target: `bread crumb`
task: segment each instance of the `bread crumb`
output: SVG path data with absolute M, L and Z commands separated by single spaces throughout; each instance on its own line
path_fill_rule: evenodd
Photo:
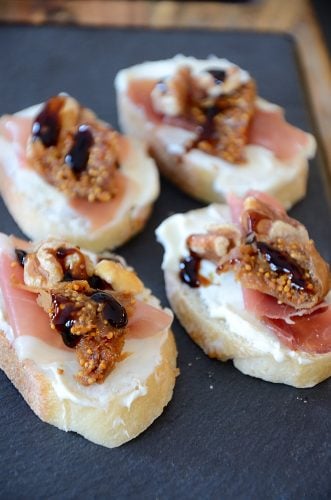
M 57 372 L 59 375 L 63 375 L 64 371 L 62 368 L 57 368 Z

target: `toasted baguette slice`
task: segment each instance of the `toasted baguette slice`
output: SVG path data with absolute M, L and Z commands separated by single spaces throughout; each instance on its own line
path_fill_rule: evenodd
M 31 239 L 40 240 L 50 235 L 62 238 L 94 251 L 100 251 L 117 247 L 142 230 L 151 212 L 153 204 L 159 193 L 159 176 L 153 160 L 147 155 L 143 146 L 136 140 L 122 137 L 123 152 L 119 171 L 122 175 L 122 189 L 120 198 L 116 196 L 111 202 L 104 203 L 81 200 L 77 203 L 72 203 L 67 196 L 50 184 L 35 170 L 27 167 L 26 153 L 33 120 L 41 110 L 42 104 L 28 108 L 11 116 L 3 116 L 0 121 L 0 192 L 9 211 L 22 231 Z
M 156 232 L 158 241 L 164 246 L 165 251 L 163 265 L 167 296 L 177 317 L 190 336 L 204 351 L 208 356 L 224 361 L 232 359 L 235 367 L 244 373 L 267 381 L 286 384 L 302 388 L 313 386 L 331 376 L 331 352 L 317 354 L 291 349 L 281 342 L 274 332 L 265 325 L 261 320 L 245 309 L 240 283 L 235 280 L 233 272 L 229 271 L 217 277 L 215 268 L 206 261 L 202 261 L 201 272 L 208 278 L 215 279 L 217 284 L 192 288 L 182 282 L 179 276 L 179 260 L 187 254 L 186 239 L 191 233 L 204 233 L 209 226 L 231 223 L 230 211 L 226 205 L 214 204 L 205 208 L 171 216 L 160 225 Z M 331 293 L 325 299 L 326 303 L 331 303 Z
M 173 109 L 170 123 L 157 114 L 150 96 L 151 82 L 167 81 L 179 68 L 190 67 L 194 73 L 205 72 L 209 69 L 230 71 L 237 70 L 237 80 L 228 80 L 231 84 L 226 87 L 226 93 L 230 93 L 235 86 L 250 80 L 249 74 L 226 60 L 214 57 L 206 60 L 202 60 L 178 55 L 171 59 L 144 63 L 121 70 L 117 75 L 115 81 L 119 120 L 122 130 L 130 135 L 146 142 L 162 173 L 181 189 L 193 197 L 205 202 L 223 202 L 228 194 L 233 192 L 241 196 L 249 189 L 257 189 L 273 195 L 287 208 L 305 196 L 308 170 L 308 159 L 315 155 L 316 144 L 313 136 L 288 125 L 283 121 L 281 108 L 258 97 L 255 103 L 256 113 L 269 118 L 266 125 L 259 120 L 259 135 L 263 130 L 263 137 L 259 137 L 259 141 L 245 146 L 244 153 L 247 161 L 242 164 L 235 164 L 188 145 L 198 137 L 195 133 L 180 126 L 180 119 L 176 122 Z M 279 157 L 268 146 L 292 134 L 298 142 L 295 152 L 288 158 Z M 132 91 L 132 85 L 141 85 L 138 90 Z M 161 108 L 166 108 L 165 97 Z M 265 134 L 265 129 L 269 129 L 270 134 Z M 148 84 L 144 88 L 144 80 Z M 269 126 L 275 124 L 274 129 Z
M 176 366 L 176 347 L 170 326 L 160 329 L 156 322 L 155 332 L 146 332 L 145 325 L 150 329 L 151 323 L 141 323 L 139 335 L 126 337 L 121 359 L 103 382 L 88 386 L 80 384 L 75 377 L 80 368 L 74 349 L 70 349 L 64 346 L 60 334 L 49 328 L 47 314 L 35 304 L 32 312 L 21 302 L 16 282 L 6 286 L 3 278 L 1 282 L 0 335 L 0 366 L 39 418 L 65 431 L 73 431 L 98 444 L 108 447 L 119 446 L 140 434 L 160 415 L 172 396 L 177 371 Z M 18 243 L 1 234 L 0 264 L 3 276 L 9 271 L 4 266 L 4 254 L 15 262 L 14 246 L 22 247 L 22 242 Z M 171 311 L 162 309 L 158 300 L 144 287 L 136 296 L 142 303 L 151 305 L 155 315 L 162 314 L 162 323 L 166 314 L 170 315 L 168 325 L 171 324 Z M 132 277 L 133 273 L 132 268 L 125 268 L 124 279 L 128 284 L 128 275 Z M 9 319 L 20 313 L 19 327 Z M 131 283 L 141 286 L 141 282 L 134 276 Z M 119 276 L 116 275 L 116 287 L 120 286 Z M 39 327 L 47 322 L 46 328 L 41 332 Z M 95 256 L 89 252 L 90 259 L 95 263 Z M 14 301 L 8 310 L 5 306 Z M 102 277 L 108 276 L 103 269 Z M 109 261 L 101 261 L 107 266 Z M 23 315 L 22 308 L 27 309 Z

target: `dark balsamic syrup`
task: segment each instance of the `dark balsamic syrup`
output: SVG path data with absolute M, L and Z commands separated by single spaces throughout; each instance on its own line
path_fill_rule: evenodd
M 60 131 L 60 127 L 59 112 L 63 105 L 63 98 L 59 96 L 50 99 L 45 105 L 42 110 L 38 115 L 35 120 L 32 127 L 32 134 L 33 140 L 39 139 L 45 147 L 56 146 L 59 137 Z
M 207 71 L 212 75 L 216 84 L 219 85 L 225 81 L 227 75 L 225 70 L 215 69 L 211 69 Z
M 65 162 L 73 171 L 77 175 L 81 174 L 85 170 L 87 166 L 90 154 L 90 150 L 94 143 L 93 135 L 87 125 L 81 125 L 78 130 L 74 137 L 74 141 L 72 147 L 65 157 Z
M 87 279 L 88 283 L 90 287 L 96 290 L 104 290 L 109 289 L 107 290 L 112 290 L 113 288 L 110 284 L 98 276 L 97 275 L 93 275 Z
M 15 249 L 15 252 L 17 260 L 22 267 L 24 267 L 25 261 L 27 254 L 27 252 L 21 249 Z
M 55 327 L 60 333 L 62 337 L 64 344 L 73 349 L 78 343 L 81 337 L 81 336 L 72 334 L 71 331 L 72 326 L 74 326 L 75 322 L 75 313 L 77 313 L 77 310 L 72 302 L 68 301 L 67 297 L 57 294 L 52 294 L 52 300 L 54 307 L 54 311 L 52 315 L 52 321 Z
M 256 244 L 258 250 L 265 258 L 269 264 L 271 271 L 278 273 L 285 273 L 289 275 L 291 279 L 291 284 L 296 288 L 302 290 L 306 289 L 306 282 L 304 278 L 304 270 L 289 257 L 283 253 L 273 248 L 267 244 L 263 242 L 257 242 Z
M 201 284 L 199 276 L 199 272 L 200 268 L 201 258 L 192 252 L 191 251 L 190 255 L 181 259 L 179 266 L 180 270 L 179 275 L 181 280 L 188 285 L 193 288 L 198 288 Z
M 123 328 L 127 325 L 128 321 L 127 313 L 125 309 L 112 295 L 102 291 L 98 291 L 91 294 L 90 298 L 95 302 L 104 304 L 102 313 L 105 320 L 112 326 L 116 328 Z
M 199 125 L 198 130 L 198 134 L 197 142 L 204 141 L 210 141 L 217 140 L 218 137 L 216 132 L 214 119 L 216 115 L 220 112 L 219 108 L 216 106 L 211 106 L 205 109 L 205 122 L 201 125 Z
M 50 253 L 52 253 L 60 264 L 64 275 L 63 281 L 70 281 L 82 279 L 87 279 L 88 275 L 87 274 L 85 259 L 83 254 L 76 248 L 69 248 L 59 247 L 58 249 L 53 251 L 51 249 Z M 79 261 L 75 264 L 74 269 L 67 269 L 65 260 L 67 256 L 75 254 L 79 256 Z

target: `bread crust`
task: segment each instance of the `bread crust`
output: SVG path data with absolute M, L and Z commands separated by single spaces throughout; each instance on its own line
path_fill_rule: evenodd
M 299 352 L 301 361 L 295 357 L 287 356 L 282 360 L 276 360 L 271 353 L 264 353 L 255 348 L 244 336 L 238 335 L 230 330 L 224 319 L 214 319 L 209 317 L 207 308 L 199 298 L 197 290 L 189 287 L 180 281 L 176 272 L 166 269 L 164 274 L 167 294 L 171 306 L 180 322 L 194 341 L 198 344 L 209 357 L 224 361 L 232 359 L 235 367 L 243 373 L 271 382 L 287 384 L 299 388 L 306 388 L 311 387 L 331 376 L 331 353 L 321 354 L 311 354 L 304 352 Z
M 107 249 L 115 249 L 140 232 L 144 227 L 151 213 L 153 207 L 153 203 L 146 204 L 138 209 L 128 211 L 96 231 L 87 232 L 84 236 L 75 233 L 65 226 L 65 221 L 54 219 L 51 220 L 45 217 L 44 213 L 34 207 L 26 196 L 16 189 L 15 185 L 10 181 L 3 168 L 0 168 L 0 192 L 8 210 L 11 215 L 21 229 L 23 233 L 33 240 L 42 240 L 49 236 L 53 236 L 67 240 L 79 246 L 95 252 L 100 252 Z
M 75 431 L 95 443 L 108 447 L 116 447 L 134 438 L 149 426 L 161 413 L 172 397 L 175 380 L 177 375 L 176 362 L 177 353 L 173 335 L 170 329 L 161 350 L 160 362 L 146 381 L 146 394 L 138 397 L 133 401 L 129 408 L 120 403 L 120 397 L 112 399 L 107 408 L 82 406 L 70 400 L 60 400 L 57 395 L 51 383 L 32 360 L 19 360 L 15 350 L 6 337 L 4 333 L 0 331 L 0 366 L 34 412 L 40 419 L 65 431 Z M 121 422 L 120 426 L 115 424 Z

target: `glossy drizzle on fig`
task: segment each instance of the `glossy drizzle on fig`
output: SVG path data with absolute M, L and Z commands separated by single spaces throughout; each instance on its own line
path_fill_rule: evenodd
M 76 248 L 70 248 L 60 247 L 55 250 L 48 250 L 57 260 L 61 265 L 64 276 L 63 281 L 84 280 L 88 278 L 88 277 L 84 255 Z M 75 263 L 73 268 L 69 269 L 67 267 L 65 259 L 71 255 L 77 255 L 79 258 L 76 264 Z
M 215 84 L 219 85 L 223 83 L 225 80 L 227 75 L 225 70 L 217 69 L 208 69 L 210 70 L 206 70 L 213 76 L 215 83 Z
M 90 298 L 95 302 L 104 304 L 102 314 L 105 320 L 112 326 L 116 328 L 123 328 L 127 325 L 128 321 L 127 314 L 125 308 L 110 294 L 102 291 L 98 291 L 91 294 Z
M 269 264 L 271 271 L 281 274 L 288 274 L 291 279 L 291 285 L 296 288 L 302 290 L 306 289 L 306 281 L 304 278 L 304 270 L 292 259 L 287 255 L 273 248 L 266 243 L 262 242 L 257 242 L 256 245 L 258 250 L 260 254 L 264 256 L 266 260 Z
M 52 301 L 54 308 L 51 318 L 56 330 L 58 330 L 62 337 L 64 344 L 71 348 L 76 347 L 81 337 L 80 335 L 72 335 L 71 330 L 75 323 L 75 315 L 79 312 L 73 303 L 69 301 L 66 297 L 58 294 L 52 294 Z
M 39 139 L 46 148 L 57 145 L 58 140 L 60 132 L 60 126 L 59 113 L 64 103 L 64 99 L 60 96 L 57 96 L 50 99 L 44 106 L 42 110 L 37 116 L 33 124 L 32 129 L 32 136 L 33 140 Z
M 94 143 L 93 135 L 87 125 L 81 125 L 78 130 L 74 137 L 74 141 L 72 147 L 65 157 L 65 162 L 73 171 L 77 175 L 81 174 L 85 170 L 87 166 L 90 154 L 90 150 Z

